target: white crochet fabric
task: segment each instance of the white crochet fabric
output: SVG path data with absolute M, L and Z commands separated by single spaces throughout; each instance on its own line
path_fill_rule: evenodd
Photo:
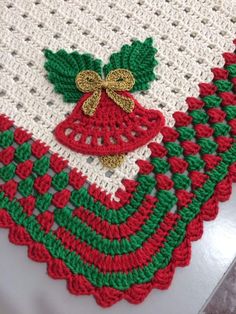
M 0 111 L 6 114 L 15 120 L 16 124 L 30 130 L 35 138 L 40 139 L 50 145 L 53 152 L 57 152 L 69 161 L 70 165 L 77 168 L 87 175 L 89 180 L 96 183 L 112 194 L 122 185 L 121 180 L 125 178 L 133 178 L 137 172 L 136 160 L 148 158 L 150 151 L 146 146 L 129 153 L 124 164 L 113 172 L 103 168 L 98 159 L 76 153 L 58 143 L 52 133 L 56 125 L 65 118 L 65 114 L 72 111 L 73 105 L 64 103 L 61 96 L 55 93 L 52 85 L 46 78 L 46 72 L 44 66 L 45 59 L 43 53 L 44 48 L 55 50 L 63 48 L 68 51 L 76 50 L 90 53 L 106 62 L 112 53 L 119 50 L 123 44 L 127 44 L 134 38 L 142 40 L 152 36 L 158 49 L 159 66 L 157 70 L 159 79 L 153 83 L 150 90 L 146 93 L 135 95 L 141 104 L 149 108 L 159 109 L 164 113 L 167 125 L 172 126 L 172 113 L 178 110 L 186 111 L 185 97 L 198 95 L 198 82 L 209 81 L 213 78 L 209 68 L 223 65 L 221 53 L 225 51 L 232 51 L 233 47 L 232 41 L 235 37 L 236 9 L 233 5 L 234 0 L 178 0 L 20 0 L 0 0 L 1 47 L 0 52 Z

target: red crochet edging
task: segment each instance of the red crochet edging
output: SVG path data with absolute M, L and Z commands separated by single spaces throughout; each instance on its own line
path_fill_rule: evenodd
M 111 271 L 120 272 L 127 272 L 131 270 L 139 267 L 143 267 L 148 264 L 152 257 L 152 255 L 160 251 L 160 249 L 164 243 L 166 238 L 180 217 L 177 213 L 167 213 L 156 232 L 145 242 L 143 246 L 139 248 L 134 252 L 128 253 L 121 255 L 113 256 L 104 254 L 93 248 L 74 236 L 67 230 L 62 227 L 58 228 L 55 233 L 58 239 L 63 243 L 65 247 L 76 252 L 80 254 L 84 261 L 89 264 L 92 264 L 96 267 L 102 272 L 113 272 Z
M 105 237 L 111 240 L 117 239 L 119 240 L 123 238 L 129 238 L 131 235 L 136 233 L 144 224 L 153 211 L 154 208 L 157 201 L 157 198 L 147 195 L 144 200 L 135 213 L 127 219 L 127 221 L 120 224 L 121 225 L 113 224 L 109 224 L 106 220 L 102 220 L 102 219 L 83 207 L 76 208 L 73 213 L 73 216 L 78 217 L 95 231 Z
M 191 242 L 200 239 L 203 233 L 203 221 L 207 221 L 215 219 L 217 215 L 219 202 L 223 202 L 228 200 L 232 191 L 232 183 L 236 181 L 236 167 L 231 166 L 228 174 L 223 180 L 219 182 L 213 196 L 201 207 L 200 212 L 188 226 L 186 235 L 184 240 L 174 251 L 170 263 L 163 269 L 157 271 L 151 282 L 143 284 L 134 284 L 127 290 L 123 291 L 119 291 L 113 288 L 108 287 L 96 288 L 82 275 L 74 275 L 61 260 L 53 258 L 45 247 L 45 246 L 32 240 L 25 228 L 14 223 L 12 219 L 5 209 L 0 209 L 0 227 L 5 228 L 9 228 L 9 238 L 10 242 L 16 245 L 24 245 L 28 246 L 28 257 L 34 261 L 47 263 L 47 272 L 50 277 L 54 279 L 63 279 L 67 280 L 67 287 L 70 292 L 75 295 L 93 295 L 100 306 L 105 307 L 109 307 L 123 298 L 129 302 L 135 304 L 141 303 L 153 288 L 164 290 L 170 286 L 176 267 L 183 267 L 189 265 L 191 257 Z

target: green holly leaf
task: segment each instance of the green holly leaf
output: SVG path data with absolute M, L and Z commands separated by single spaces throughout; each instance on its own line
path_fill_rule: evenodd
M 112 54 L 109 60 L 109 63 L 105 65 L 103 69 L 106 76 L 110 71 L 115 69 L 122 68 L 127 69 L 131 71 L 135 79 L 135 84 L 131 92 L 137 91 L 141 91 L 149 89 L 149 83 L 155 80 L 156 76 L 155 77 L 154 69 L 158 62 L 155 58 L 155 55 L 157 51 L 153 46 L 153 42 L 152 38 L 148 38 L 143 42 L 135 41 L 130 45 L 124 45 L 119 52 Z
M 62 94 L 64 101 L 72 103 L 76 103 L 80 98 L 84 94 L 78 90 L 76 86 L 75 79 L 78 73 L 84 70 L 91 70 L 96 71 L 100 76 L 102 71 L 101 60 L 95 59 L 89 54 L 80 54 L 77 52 L 68 53 L 64 50 L 60 50 L 54 53 L 50 50 L 45 50 L 45 57 L 48 59 L 45 63 L 45 68 L 48 72 L 48 78 L 50 82 L 54 84 L 54 90 L 58 93 Z

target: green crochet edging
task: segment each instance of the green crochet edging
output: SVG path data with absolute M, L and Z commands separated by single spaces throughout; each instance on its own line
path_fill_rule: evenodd
M 124 206 L 117 210 L 115 209 L 107 209 L 106 206 L 102 205 L 100 201 L 95 201 L 92 196 L 90 196 L 86 188 L 82 188 L 79 190 L 72 191 L 70 200 L 72 204 L 76 207 L 82 206 L 86 209 L 87 208 L 97 216 L 106 221 L 113 224 L 120 224 L 125 222 L 137 209 L 144 200 L 146 195 L 150 195 L 152 191 L 155 186 L 155 180 L 151 177 L 142 175 L 137 177 L 136 181 L 140 183 L 137 187 L 130 201 L 130 203 Z
M 71 231 L 71 233 L 93 248 L 98 250 L 102 253 L 109 254 L 113 256 L 117 254 L 125 254 L 133 252 L 139 248 L 152 234 L 154 234 L 158 227 L 161 222 L 161 218 L 171 209 L 178 199 L 165 191 L 163 191 L 158 194 L 158 201 L 157 205 L 153 210 L 153 212 L 139 231 L 135 234 L 130 236 L 129 239 L 123 238 L 120 240 L 111 240 L 104 237 L 99 234 L 86 224 L 78 217 L 73 217 L 73 211 L 67 207 L 63 209 L 59 209 L 55 211 L 55 220 L 57 224 Z

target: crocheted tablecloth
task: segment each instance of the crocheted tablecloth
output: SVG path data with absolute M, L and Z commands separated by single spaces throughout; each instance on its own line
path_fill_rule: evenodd
M 67 280 L 68 290 L 75 295 L 92 294 L 100 305 L 109 306 L 123 298 L 132 303 L 141 303 L 153 288 L 165 289 L 169 287 L 176 267 L 188 265 L 191 254 L 191 242 L 199 239 L 203 231 L 203 220 L 213 220 L 217 216 L 219 202 L 228 200 L 231 193 L 231 185 L 236 179 L 236 100 L 235 96 L 236 74 L 236 58 L 233 40 L 235 36 L 235 8 L 232 1 L 219 2 L 213 1 L 83 1 L 32 1 L 1 1 L 0 102 L 0 160 L 1 164 L 0 227 L 9 228 L 9 238 L 12 243 L 28 246 L 28 256 L 33 260 L 47 263 L 47 272 L 53 278 Z M 128 154 L 123 166 L 111 171 L 101 165 L 97 157 L 77 153 L 60 144 L 53 135 L 54 127 L 72 111 L 72 106 L 63 102 L 62 97 L 54 92 L 46 77 L 44 49 L 58 50 L 62 48 L 72 51 L 76 50 L 89 52 L 104 60 L 114 51 L 135 38 L 143 39 L 152 36 L 158 48 L 158 60 L 157 77 L 150 90 L 137 95 L 137 99 L 145 108 L 161 110 L 165 118 L 165 124 L 158 136 L 146 145 Z

